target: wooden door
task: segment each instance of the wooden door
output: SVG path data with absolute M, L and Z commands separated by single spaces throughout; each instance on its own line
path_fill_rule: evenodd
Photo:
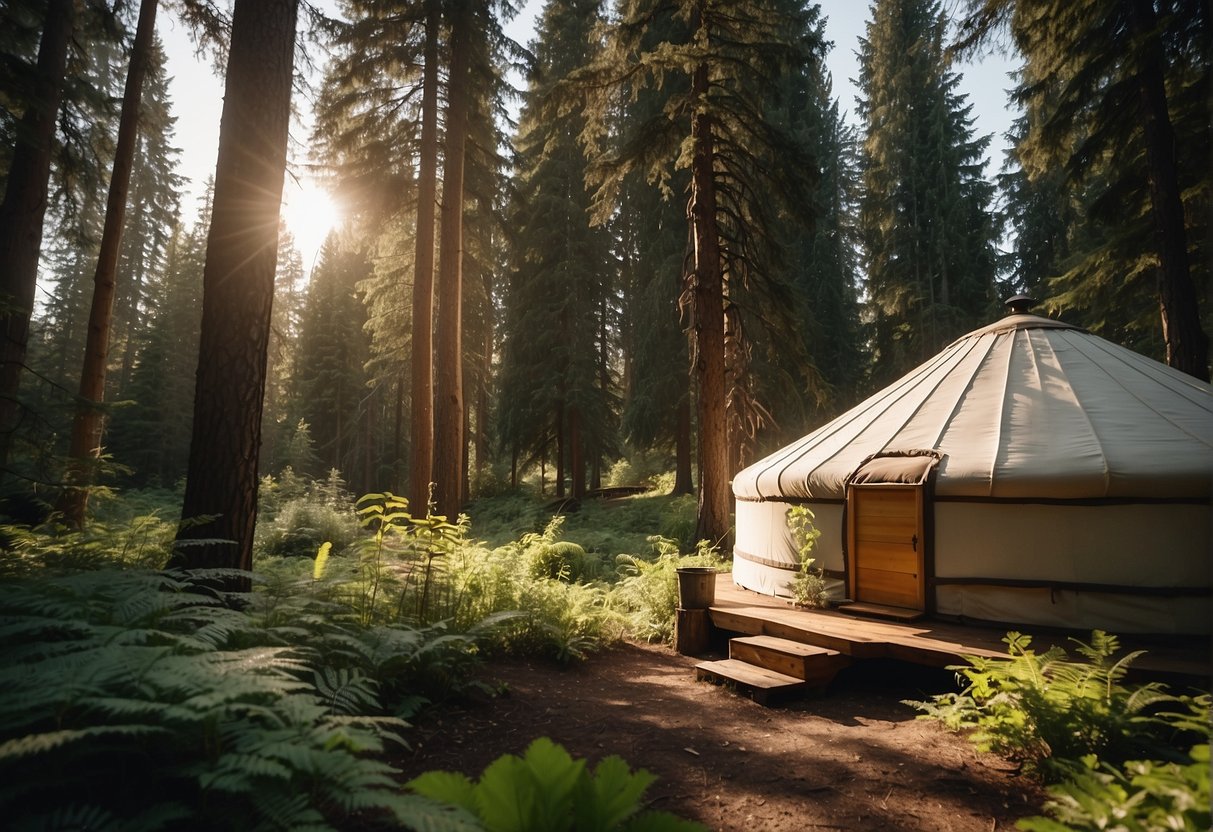
M 849 578 L 851 596 L 856 602 L 921 610 L 925 608 L 923 509 L 923 490 L 920 485 L 851 485 L 848 495 L 848 541 L 850 561 Z

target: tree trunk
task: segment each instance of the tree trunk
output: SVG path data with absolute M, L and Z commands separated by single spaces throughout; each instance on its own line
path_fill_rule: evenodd
M 68 525 L 78 528 L 84 524 L 89 490 L 101 452 L 104 416 L 101 404 L 105 397 L 106 367 L 109 350 L 117 269 L 138 132 L 142 88 L 149 62 L 158 2 L 154 0 L 142 0 L 124 91 L 114 163 L 108 191 L 106 212 L 94 283 L 83 366 L 69 449 L 70 458 L 58 507 Z
M 68 48 L 75 21 L 75 0 L 50 0 L 47 4 L 45 21 L 38 51 L 34 95 L 15 130 L 16 140 L 0 212 L 0 324 L 4 328 L 0 340 L 0 471 L 7 471 L 15 434 L 23 417 L 18 395 L 28 342 L 29 324 L 34 304 L 38 267 L 48 195 L 48 183 L 56 124 L 64 83 Z
M 1143 130 L 1146 147 L 1147 170 L 1159 260 L 1157 281 L 1167 365 L 1209 382 L 1208 339 L 1201 326 L 1197 292 L 1191 275 L 1183 205 L 1178 180 L 1178 167 L 1175 155 L 1175 137 L 1167 106 L 1162 49 L 1156 34 L 1157 20 L 1152 0 L 1131 0 L 1129 14 L 1134 37 L 1143 43 L 1144 54 L 1137 80 L 1143 115 Z
M 251 568 L 253 535 L 256 519 L 260 433 L 278 241 L 278 224 L 286 159 L 298 0 L 235 0 L 211 222 L 204 271 L 203 305 L 192 436 L 182 519 L 171 564 L 181 568 Z M 248 581 L 224 581 L 224 585 L 247 590 Z
M 470 27 L 469 0 L 457 0 L 454 5 L 451 40 L 451 64 L 449 73 L 439 254 L 438 325 L 436 366 L 434 483 L 438 512 L 454 518 L 461 506 L 463 448 L 462 273 L 464 163 L 469 103 Z
M 477 387 L 476 428 L 475 436 L 476 458 L 476 469 L 481 472 L 488 466 L 490 454 L 490 427 L 489 412 L 490 408 L 489 381 L 493 375 L 494 333 L 495 329 L 491 273 L 486 269 L 483 276 L 484 289 L 487 300 L 479 379 Z
M 699 441 L 701 466 L 696 536 L 719 546 L 727 545 L 730 530 L 728 449 L 725 404 L 724 327 L 722 274 L 716 218 L 717 212 L 714 176 L 714 147 L 711 116 L 704 104 L 709 88 L 708 66 L 700 63 L 693 73 L 693 92 L 699 103 L 692 122 L 692 196 L 690 204 L 690 218 L 695 246 L 692 301 L 695 371 L 699 391 L 698 402 Z
M 421 150 L 418 189 L 417 225 L 414 262 L 415 268 L 412 305 L 411 430 L 411 449 L 409 499 L 414 515 L 423 516 L 429 501 L 430 484 L 433 478 L 434 440 L 433 316 L 436 179 L 438 149 L 437 126 L 438 94 L 438 44 L 440 24 L 439 0 L 428 0 L 426 7 L 422 105 Z
M 396 381 L 396 392 L 394 404 L 393 438 L 392 449 L 392 489 L 394 493 L 402 493 L 403 477 L 401 467 L 401 462 L 403 458 L 403 423 L 404 401 L 404 384 L 403 373 Z M 424 497 L 421 503 L 411 501 L 410 506 L 413 511 L 419 510 L 424 504 Z
M 573 405 L 568 411 L 569 431 L 571 495 L 574 499 L 580 500 L 584 498 L 586 491 L 585 464 L 580 412 L 577 406 Z
M 689 391 L 684 391 L 680 397 L 677 407 L 675 443 L 676 455 L 676 468 L 674 485 L 671 494 L 676 495 L 695 493 L 692 474 L 691 412 Z
M 565 441 L 563 400 L 554 407 L 554 415 L 556 450 L 555 469 L 555 495 L 558 500 L 566 496 L 565 487 Z

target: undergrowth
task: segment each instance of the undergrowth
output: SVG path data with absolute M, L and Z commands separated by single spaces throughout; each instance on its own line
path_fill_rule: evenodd
M 397 790 L 393 768 L 377 759 L 390 744 L 403 744 L 404 720 L 385 712 L 379 669 L 438 646 L 424 634 L 361 630 L 325 616 L 323 602 L 296 602 L 292 616 L 278 616 L 249 597 L 250 609 L 238 609 L 193 582 L 216 575 L 105 569 L 14 581 L 0 585 L 0 648 L 7 659 L 0 671 L 0 813 L 10 829 L 333 829 L 359 816 L 404 822 L 429 808 Z
M 1177 695 L 1158 682 L 1129 686 L 1123 680 L 1140 651 L 1117 657 L 1120 645 L 1116 637 L 1096 630 L 1088 643 L 1075 640 L 1080 659 L 1074 660 L 1059 646 L 1036 654 L 1029 636 L 1013 632 L 1007 635 L 1008 658 L 965 657 L 969 665 L 954 668 L 964 683 L 963 690 L 908 704 L 955 730 L 965 730 L 979 749 L 993 751 L 1021 763 L 1027 771 L 1051 784 L 1046 809 L 1053 817 L 1021 821 L 1021 828 L 1049 832 L 1065 829 L 1167 830 L 1202 830 L 1210 828 L 1209 778 L 1210 694 Z
M 0 813 L 7 829 L 186 829 L 485 828 L 453 808 L 401 790 L 384 756 L 407 741 L 408 720 L 428 704 L 473 686 L 473 670 L 485 651 L 509 651 L 575 660 L 631 631 L 651 637 L 672 614 L 672 564 L 716 562 L 710 553 L 682 560 L 673 542 L 659 541 L 653 566 L 640 556 L 624 556 L 622 581 L 613 558 L 563 538 L 564 517 L 495 547 L 471 539 L 469 519 L 411 514 L 406 501 L 390 493 L 370 494 L 353 503 L 336 474 L 323 483 L 310 483 L 287 473 L 265 483 L 266 508 L 259 531 L 251 594 L 225 594 L 212 588 L 228 571 L 163 572 L 175 531 L 164 493 L 106 506 L 105 517 L 74 533 L 49 522 L 41 527 L 7 526 L 0 535 Z M 636 812 L 646 778 L 605 760 L 591 773 L 576 762 L 578 806 L 593 792 L 605 802 L 584 805 L 604 814 L 598 828 L 684 828 L 650 824 L 655 815 Z

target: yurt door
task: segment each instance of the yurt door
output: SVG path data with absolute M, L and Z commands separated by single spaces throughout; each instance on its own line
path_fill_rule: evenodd
M 923 485 L 878 484 L 874 485 L 853 485 L 848 488 L 848 538 L 850 595 L 856 602 L 921 611 L 925 609 Z

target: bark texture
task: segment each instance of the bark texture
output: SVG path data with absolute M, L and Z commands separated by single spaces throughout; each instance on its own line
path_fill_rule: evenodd
M 257 499 L 261 421 L 278 240 L 278 225 L 285 168 L 298 0 L 237 0 L 233 9 L 232 33 L 204 277 L 203 315 L 191 445 L 182 523 L 172 563 L 181 568 L 250 568 Z
M 690 209 L 694 243 L 693 302 L 694 370 L 698 385 L 698 411 L 700 474 L 697 526 L 697 537 L 722 546 L 727 545 L 730 529 L 730 504 L 726 408 L 724 337 L 723 281 L 717 224 L 717 205 L 714 175 L 714 146 L 711 116 L 703 104 L 708 92 L 709 77 L 706 63 L 695 69 L 692 81 L 695 95 L 700 104 L 693 117 L 692 195 Z
M 433 321 L 436 180 L 438 149 L 437 122 L 438 96 L 438 43 L 440 24 L 438 0 L 428 0 L 426 10 L 422 102 L 421 148 L 418 190 L 417 227 L 414 258 L 415 270 L 412 305 L 411 410 L 411 439 L 409 499 L 413 515 L 424 515 L 429 499 L 429 490 L 433 475 L 434 435 Z
M 435 445 L 434 464 L 435 500 L 438 512 L 453 518 L 461 508 L 464 452 L 464 406 L 462 352 L 462 276 L 464 165 L 469 106 L 470 24 L 469 0 L 456 0 L 453 4 L 450 77 L 448 88 L 439 256 L 437 343 L 435 383 Z
M 26 359 L 30 319 L 34 304 L 38 266 L 48 194 L 48 183 L 57 117 L 63 93 L 68 49 L 75 21 L 74 0 L 49 0 L 37 58 L 36 82 L 33 97 L 16 130 L 17 137 L 0 212 L 0 344 L 0 470 L 7 471 L 15 434 L 24 415 L 17 395 Z
M 106 211 L 90 310 L 84 359 L 70 443 L 69 462 L 59 509 L 66 523 L 78 528 L 84 524 L 89 491 L 101 453 L 104 413 L 101 407 L 104 397 L 118 263 L 137 139 L 143 84 L 148 68 L 155 29 L 158 0 L 142 0 L 124 91 L 115 156 L 108 190 Z

